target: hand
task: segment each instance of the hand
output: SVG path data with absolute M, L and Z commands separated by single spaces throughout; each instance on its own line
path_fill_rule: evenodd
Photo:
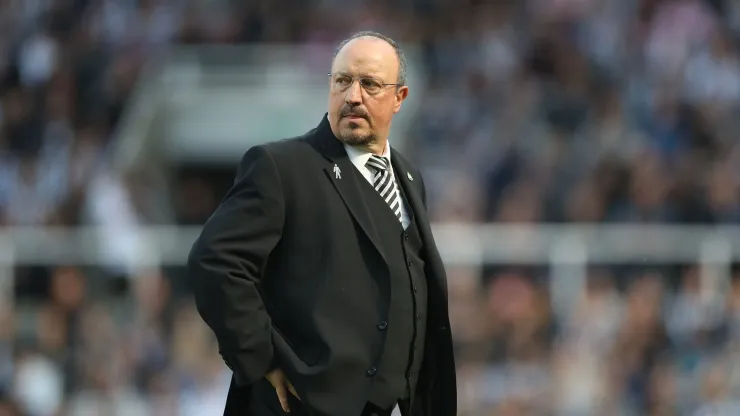
M 288 403 L 288 395 L 289 393 L 300 399 L 291 383 L 287 379 L 283 371 L 279 369 L 276 369 L 265 375 L 265 377 L 271 384 L 275 388 L 279 401 L 284 412 L 289 413 L 290 411 Z

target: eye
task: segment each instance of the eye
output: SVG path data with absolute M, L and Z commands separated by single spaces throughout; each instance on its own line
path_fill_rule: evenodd
M 349 77 L 344 76 L 340 76 L 335 79 L 335 81 L 336 85 L 340 87 L 347 87 L 352 84 L 352 79 Z
M 379 82 L 372 79 L 362 79 L 361 82 L 363 89 L 369 93 L 371 93 L 379 91 L 382 87 L 382 86 Z

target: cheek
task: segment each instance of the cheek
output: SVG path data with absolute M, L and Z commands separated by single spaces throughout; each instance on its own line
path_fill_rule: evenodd
M 331 113 L 338 113 L 341 108 L 343 101 L 341 98 L 336 95 L 330 95 L 329 98 L 328 106 L 330 114 Z
M 372 120 L 375 125 L 382 125 L 390 121 L 394 113 L 393 107 L 386 105 L 376 105 L 368 108 Z

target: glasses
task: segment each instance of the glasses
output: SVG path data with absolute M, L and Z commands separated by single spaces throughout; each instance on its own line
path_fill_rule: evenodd
M 372 78 L 362 77 L 355 78 L 344 74 L 336 74 L 328 73 L 328 76 L 332 77 L 333 87 L 338 91 L 345 91 L 357 81 L 358 81 L 362 89 L 369 95 L 376 95 L 384 89 L 393 86 L 397 87 L 401 84 L 393 83 L 383 83 Z

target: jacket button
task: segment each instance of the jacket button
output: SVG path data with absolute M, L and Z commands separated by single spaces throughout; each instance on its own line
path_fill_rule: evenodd
M 413 266 L 413 262 L 411 261 L 409 261 L 408 264 L 408 266 Z
M 421 316 L 420 314 L 416 314 L 416 317 L 415 317 L 417 321 L 420 321 L 421 320 Z
M 418 292 L 418 290 L 417 286 L 413 286 L 413 292 L 416 293 Z
M 375 375 L 377 371 L 377 368 L 375 367 L 369 367 L 371 368 L 367 369 L 366 374 L 369 377 L 371 377 Z
M 383 330 L 384 330 L 388 327 L 388 323 L 385 321 L 381 321 L 377 326 L 378 329 L 382 331 Z

